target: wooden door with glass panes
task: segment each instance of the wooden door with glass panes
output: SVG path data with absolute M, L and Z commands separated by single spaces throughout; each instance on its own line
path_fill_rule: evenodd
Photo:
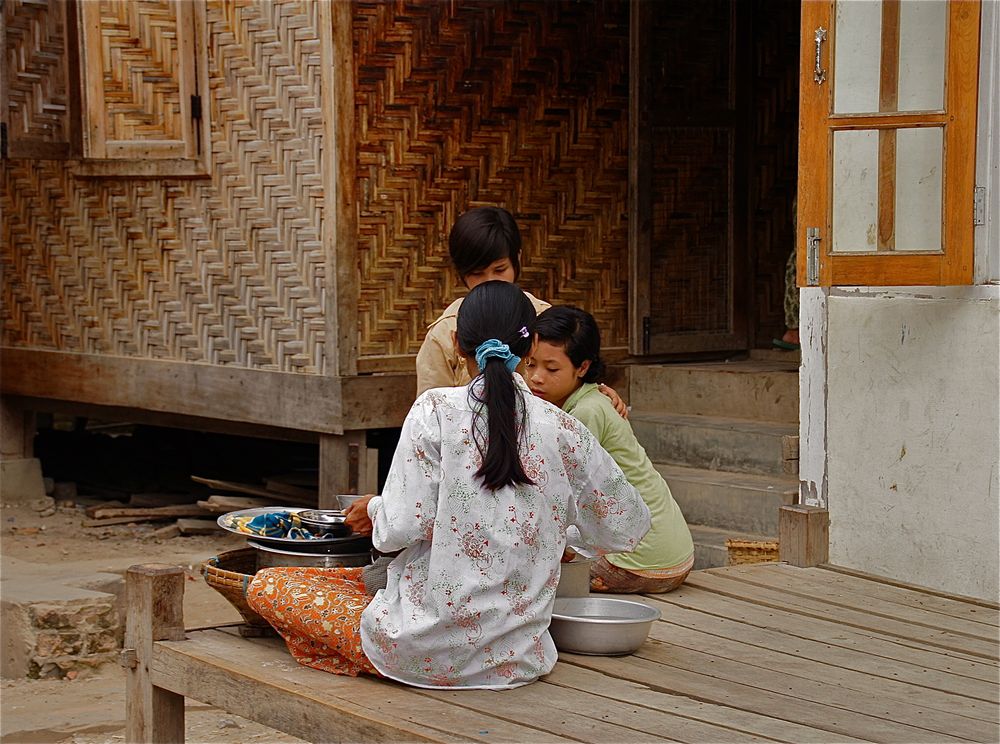
M 797 235 L 798 280 L 800 285 L 971 285 L 973 274 L 973 212 L 980 6 L 978 0 L 837 0 L 803 3 L 800 85 L 800 145 Z

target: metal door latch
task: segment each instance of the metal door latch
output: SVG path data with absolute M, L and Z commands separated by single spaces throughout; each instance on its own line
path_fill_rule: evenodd
M 827 37 L 827 30 L 822 27 L 818 27 L 815 31 L 815 57 L 814 80 L 817 84 L 822 84 L 826 78 L 826 73 L 821 64 L 821 51 L 822 45 Z
M 807 286 L 819 286 L 819 265 L 820 229 L 817 227 L 811 227 L 807 229 L 807 243 L 806 282 Z

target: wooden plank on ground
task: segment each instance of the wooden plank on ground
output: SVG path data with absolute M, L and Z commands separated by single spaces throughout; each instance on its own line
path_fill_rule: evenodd
M 738 618 L 724 617 L 688 607 L 697 606 L 698 602 L 674 602 L 672 595 L 646 596 L 645 601 L 661 609 L 664 622 L 703 632 L 712 636 L 788 653 L 833 666 L 855 671 L 883 679 L 908 683 L 921 690 L 940 691 L 995 703 L 999 688 L 993 683 L 976 680 L 847 646 L 839 646 L 825 640 L 814 640 L 801 635 L 799 627 L 790 624 L 785 628 L 761 627 L 743 622 Z M 704 639 L 705 648 L 714 648 L 714 639 Z M 710 594 L 702 592 L 702 596 L 713 598 Z
M 894 720 L 919 721 L 926 727 L 943 727 L 944 732 L 960 734 L 971 718 L 992 723 L 998 720 L 1000 709 L 994 701 L 978 700 L 849 669 L 835 662 L 819 662 L 798 654 L 790 639 L 786 650 L 757 645 L 744 639 L 735 640 L 712 635 L 701 630 L 668 623 L 654 623 L 650 637 L 694 653 L 757 667 L 770 677 L 778 676 L 797 688 L 802 684 L 796 678 L 806 680 L 806 688 L 833 685 L 845 691 L 852 691 L 863 696 L 844 694 L 844 707 L 870 713 L 865 706 L 875 697 L 879 708 L 888 700 L 897 701 L 898 714 L 891 715 Z M 840 698 L 824 695 L 818 701 L 834 703 Z M 970 728 L 982 733 L 983 725 L 969 724 Z
M 884 635 L 916 642 L 929 647 L 939 648 L 965 655 L 993 660 L 1000 658 L 996 644 L 983 640 L 955 634 L 947 631 L 909 624 L 901 621 L 872 614 L 864 610 L 841 607 L 817 599 L 798 595 L 788 590 L 770 589 L 751 584 L 738 578 L 709 571 L 703 571 L 690 575 L 686 583 L 737 599 L 741 599 L 762 605 L 791 610 L 803 616 L 821 619 L 832 619 L 849 626 L 868 630 Z
M 876 742 L 891 741 L 936 744 L 946 741 L 962 741 L 919 728 L 813 701 L 799 699 L 794 688 L 779 693 L 750 684 L 737 683 L 679 667 L 671 667 L 643 657 L 605 657 L 562 654 L 562 661 L 649 686 L 654 690 L 681 695 L 831 732 L 828 741 L 838 741 L 840 736 L 849 736 Z M 648 642 L 643 648 L 658 644 Z
M 301 667 L 290 657 L 282 641 L 275 639 L 243 639 L 221 631 L 190 632 L 187 640 L 154 645 L 153 683 L 310 741 L 329 741 L 332 737 L 345 741 L 460 741 L 507 742 L 567 741 L 559 736 L 483 714 L 474 714 L 443 701 L 434 701 L 400 684 L 367 677 L 346 677 Z
M 183 518 L 177 520 L 176 524 L 181 535 L 211 535 L 224 531 L 215 520 L 207 519 L 189 519 Z
M 219 495 L 212 495 L 206 500 L 199 500 L 196 504 L 207 512 L 214 514 L 222 514 L 235 511 L 254 508 L 271 507 L 275 505 L 272 500 L 254 497 L 243 497 Z
M 191 480 L 209 486 L 210 488 L 264 498 L 276 503 L 316 507 L 316 501 L 283 493 L 278 493 L 257 485 L 208 478 L 192 475 Z
M 997 628 L 980 622 L 937 612 L 914 605 L 906 605 L 869 595 L 860 596 L 857 592 L 827 582 L 824 577 L 835 575 L 815 568 L 812 574 L 808 569 L 779 564 L 773 564 L 768 566 L 760 566 L 748 571 L 746 566 L 729 567 L 723 575 L 753 584 L 788 592 L 799 596 L 818 599 L 837 606 L 863 610 L 869 613 L 931 628 L 938 628 L 958 634 L 993 642 L 998 638 Z
M 619 706 L 633 707 L 638 706 L 676 715 L 675 721 L 662 730 L 678 741 L 705 742 L 744 741 L 752 735 L 801 744 L 830 744 L 831 732 L 746 711 L 658 691 L 632 681 L 602 674 L 596 671 L 561 661 L 544 679 L 546 683 L 558 685 L 595 694 L 617 702 Z M 858 742 L 863 740 L 838 735 L 839 742 Z
M 754 627 L 785 633 L 794 633 L 795 637 L 809 639 L 837 647 L 853 649 L 880 659 L 895 660 L 965 678 L 978 684 L 984 682 L 996 686 L 997 680 L 996 664 L 982 659 L 970 660 L 949 654 L 943 650 L 920 648 L 901 644 L 897 640 L 861 629 L 849 628 L 831 620 L 814 618 L 804 623 L 799 613 L 742 601 L 734 602 L 732 598 L 686 584 L 667 595 L 658 595 L 661 601 L 711 615 L 736 621 Z
M 93 518 L 98 520 L 111 518 L 126 517 L 139 521 L 148 518 L 172 518 L 206 516 L 207 514 L 203 509 L 195 504 L 179 505 L 143 508 L 121 507 L 106 507 L 94 511 Z

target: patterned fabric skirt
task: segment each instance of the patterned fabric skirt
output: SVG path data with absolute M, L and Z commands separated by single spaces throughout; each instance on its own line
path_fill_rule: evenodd
M 330 673 L 354 676 L 365 673 L 381 676 L 363 652 L 360 631 L 361 615 L 371 600 L 365 589 L 361 576 L 362 568 L 270 568 L 259 571 L 247 587 L 248 604 L 270 623 L 284 639 L 291 654 L 298 663 Z
M 640 570 L 627 570 L 614 565 L 602 557 L 591 563 L 590 578 L 591 590 L 595 592 L 618 593 L 664 593 L 676 589 L 684 582 L 694 565 L 694 555 L 679 565 L 662 569 Z

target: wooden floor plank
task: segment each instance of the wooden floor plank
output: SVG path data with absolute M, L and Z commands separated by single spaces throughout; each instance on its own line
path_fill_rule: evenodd
M 711 635 L 700 630 L 663 622 L 654 624 L 650 637 L 695 653 L 759 667 L 765 675 L 789 678 L 788 683 L 799 687 L 798 678 L 808 681 L 809 685 L 833 685 L 843 690 L 859 693 L 870 700 L 872 695 L 879 697 L 879 706 L 886 700 L 900 702 L 902 721 L 924 720 L 930 716 L 938 719 L 945 732 L 958 733 L 964 721 L 950 719 L 955 716 L 994 723 L 998 718 L 1000 707 L 996 702 L 978 700 L 855 671 L 842 666 L 816 661 L 793 653 Z M 864 707 L 848 702 L 841 706 L 864 711 Z M 818 700 L 834 702 L 832 698 L 823 697 Z M 979 730 L 978 726 L 969 726 L 973 730 Z
M 847 627 L 830 620 L 813 618 L 805 622 L 799 614 L 746 601 L 735 601 L 730 597 L 686 584 L 669 594 L 657 596 L 664 602 L 735 621 L 759 628 L 786 633 L 839 647 L 854 649 L 878 658 L 899 661 L 966 678 L 975 682 L 997 683 L 997 664 L 986 659 L 968 660 L 937 649 L 918 648 L 901 644 L 898 640 L 859 629 Z
M 690 585 L 742 600 L 795 612 L 805 617 L 834 620 L 839 623 L 922 644 L 928 646 L 993 661 L 1000 659 L 1000 650 L 995 643 L 909 623 L 868 613 L 862 609 L 854 609 L 837 606 L 779 589 L 770 589 L 749 583 L 733 577 L 705 572 L 689 576 L 687 581 Z
M 532 685 L 503 691 L 502 695 L 492 690 L 433 690 L 414 688 L 415 693 L 430 700 L 449 703 L 457 711 L 464 711 L 471 715 L 483 715 L 511 722 L 528 721 L 531 726 L 540 730 L 541 737 L 558 736 L 592 744 L 602 744 L 606 742 L 664 741 L 664 733 L 655 734 L 635 716 L 628 722 L 623 721 L 625 711 L 617 710 L 611 702 L 592 695 L 580 695 L 559 686 L 536 683 Z M 656 718 L 651 710 L 649 719 Z
M 866 596 L 872 596 L 910 606 L 914 606 L 1000 628 L 1000 610 L 978 602 L 946 597 L 901 587 L 896 585 L 864 578 L 854 574 L 841 572 L 830 568 L 811 567 L 798 569 L 804 573 L 822 576 L 822 580 Z M 795 568 L 784 564 L 775 564 L 785 568 Z
M 791 691 L 799 699 L 855 712 L 901 725 L 912 725 L 940 735 L 979 741 L 983 737 L 1000 733 L 992 723 L 926 707 L 886 696 L 875 685 L 864 691 L 848 688 L 827 680 L 820 673 L 818 664 L 801 660 L 787 662 L 776 668 L 778 661 L 772 652 L 748 646 L 735 648 L 735 658 L 663 642 L 645 644 L 635 653 L 639 657 L 663 664 L 672 669 L 678 668 L 707 675 L 719 679 L 781 694 Z M 796 666 L 795 661 L 800 665 L 795 676 L 786 671 Z M 810 665 L 817 675 L 812 678 L 807 676 Z
M 883 576 L 879 576 L 858 570 L 832 564 L 821 564 L 817 569 L 829 571 L 886 585 L 919 592 L 923 594 L 980 606 L 1000 612 L 1000 602 L 974 597 L 945 592 L 927 587 L 901 581 Z
M 912 726 L 808 700 L 798 699 L 794 687 L 779 693 L 750 684 L 739 683 L 678 667 L 672 667 L 644 657 L 611 657 L 564 655 L 564 660 L 569 663 L 649 686 L 655 690 L 684 696 L 759 714 L 830 732 L 829 741 L 839 741 L 839 736 L 849 736 L 875 742 L 898 742 L 938 744 L 963 740 Z M 645 644 L 644 649 L 654 644 Z
M 851 670 L 887 680 L 904 682 L 922 689 L 945 692 L 995 704 L 1000 688 L 997 684 L 974 679 L 883 656 L 848 646 L 838 646 L 826 641 L 815 640 L 802 636 L 796 626 L 778 629 L 740 622 L 739 618 L 729 618 L 693 609 L 672 600 L 672 595 L 649 596 L 646 600 L 661 609 L 664 622 L 700 631 L 713 636 L 793 654 L 826 664 Z M 702 640 L 709 648 L 715 643 L 712 639 Z
M 512 720 L 520 720 L 530 715 L 531 724 L 548 731 L 580 741 L 593 743 L 663 741 L 692 742 L 773 742 L 777 740 L 745 733 L 738 734 L 725 728 L 703 724 L 631 703 L 626 705 L 602 696 L 545 682 L 506 691 L 500 696 L 494 691 L 471 690 L 459 691 L 417 690 L 421 694 L 436 700 L 444 700 L 459 708 Z
M 749 566 L 737 566 L 723 575 L 759 586 L 772 588 L 846 608 L 864 611 L 875 615 L 931 628 L 938 628 L 957 634 L 991 642 L 996 642 L 998 630 L 995 626 L 911 605 L 907 605 L 843 588 L 823 578 L 837 576 L 831 572 L 802 569 L 781 564 L 759 565 L 756 571 L 749 571 Z
M 309 741 L 328 741 L 333 729 L 345 741 L 482 741 L 535 742 L 571 739 L 483 714 L 472 714 L 447 702 L 430 700 L 402 684 L 365 677 L 344 677 L 302 667 L 292 659 L 279 639 L 244 639 L 213 631 L 200 631 L 179 642 L 160 642 L 154 645 L 154 683 Z
M 643 707 L 674 714 L 679 719 L 688 719 L 688 723 L 682 726 L 673 723 L 665 730 L 680 741 L 703 742 L 745 741 L 748 735 L 772 738 L 776 740 L 801 744 L 830 744 L 831 732 L 767 716 L 654 690 L 648 686 L 606 675 L 562 660 L 544 681 L 577 690 L 582 690 L 614 700 L 626 705 Z M 859 742 L 863 740 L 839 735 L 838 742 Z M 704 728 L 691 728 L 691 724 L 711 724 Z

